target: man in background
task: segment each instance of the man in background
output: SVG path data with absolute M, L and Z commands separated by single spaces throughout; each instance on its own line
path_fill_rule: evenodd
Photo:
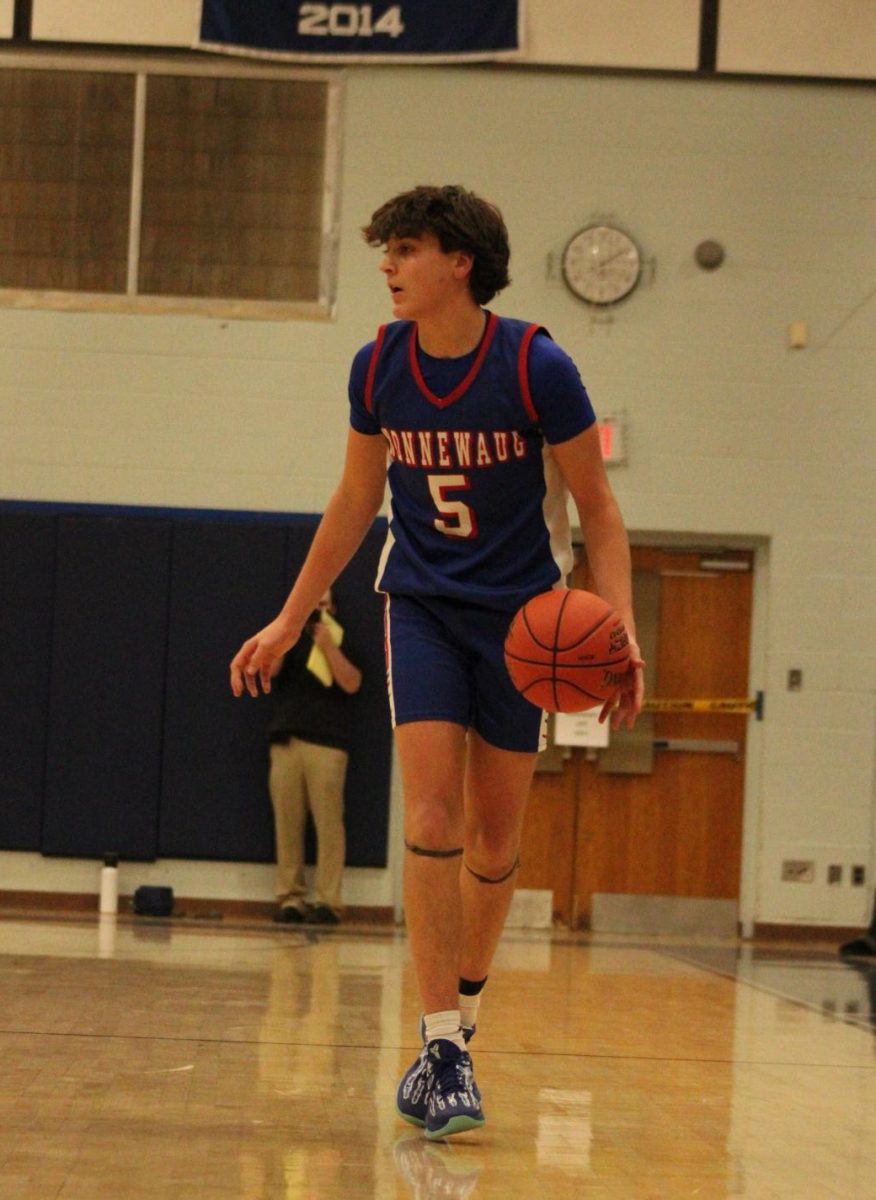
M 299 642 L 274 664 L 273 713 L 269 723 L 270 757 L 269 787 L 274 814 L 277 861 L 277 922 L 334 925 L 340 921 L 342 880 L 345 857 L 344 792 L 352 712 L 351 697 L 361 688 L 362 674 L 350 657 L 346 635 L 338 620 L 330 588 L 324 593 Z M 313 820 L 317 842 L 317 857 L 312 900 L 308 899 L 305 877 L 305 829 L 308 810 Z

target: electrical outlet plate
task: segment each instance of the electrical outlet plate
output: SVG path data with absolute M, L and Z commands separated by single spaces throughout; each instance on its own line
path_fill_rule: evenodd
M 781 867 L 781 878 L 783 882 L 812 883 L 815 877 L 815 865 L 813 860 L 783 860 Z

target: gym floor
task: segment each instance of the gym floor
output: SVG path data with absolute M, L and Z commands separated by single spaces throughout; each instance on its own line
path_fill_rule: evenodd
M 432 1145 L 394 1111 L 395 1083 L 417 1053 L 418 1006 L 404 933 L 364 926 L 308 931 L 262 922 L 0 913 L 0 1197 L 4 1200 L 364 1200 L 368 1198 L 660 1200 L 748 1197 L 754 1200 L 869 1200 L 876 1195 L 876 959 L 846 960 L 833 945 L 771 945 L 508 931 L 485 994 L 472 1051 L 488 1120 L 485 1129 Z

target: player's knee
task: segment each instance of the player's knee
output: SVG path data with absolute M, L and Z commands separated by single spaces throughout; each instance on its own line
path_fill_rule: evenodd
M 437 805 L 430 807 L 421 807 L 414 813 L 409 812 L 405 823 L 406 831 L 406 841 L 424 849 L 442 849 L 462 846 L 463 841 L 461 823 L 454 819 L 446 808 Z
M 493 868 L 506 867 L 517 858 L 520 842 L 519 831 L 506 825 L 494 825 L 487 823 L 467 824 L 465 840 L 468 861 L 479 870 L 483 869 L 486 874 Z
M 486 823 L 467 828 L 465 842 L 466 849 L 465 862 L 474 875 L 490 880 L 503 879 L 512 873 L 518 860 L 520 840 L 517 830 Z

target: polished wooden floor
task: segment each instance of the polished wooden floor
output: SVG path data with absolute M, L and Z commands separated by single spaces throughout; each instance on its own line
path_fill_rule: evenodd
M 8 915 L 0 915 L 0 1199 L 5 1200 L 380 1200 L 584 1198 L 591 1200 L 866 1198 L 876 1197 L 876 1069 L 870 964 L 842 962 L 832 947 L 764 950 L 730 944 L 508 932 L 488 986 L 472 1051 L 488 1121 L 484 1129 L 433 1145 L 396 1117 L 393 1104 L 397 1079 L 416 1054 L 418 1011 L 406 942 L 400 931 L 350 928 L 314 933 L 253 923 Z

